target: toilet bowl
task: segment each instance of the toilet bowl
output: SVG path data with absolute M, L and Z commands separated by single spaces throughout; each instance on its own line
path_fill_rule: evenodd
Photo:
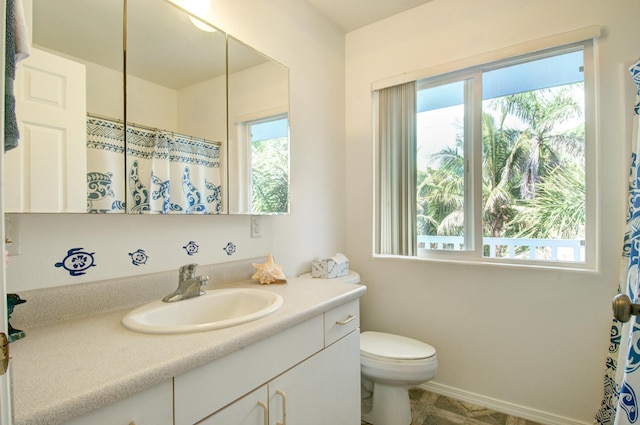
M 438 365 L 436 351 L 432 346 L 413 339 L 397 335 L 379 332 L 368 331 L 361 333 L 360 346 L 362 407 L 362 419 L 373 425 L 411 425 L 411 411 L 408 391 L 410 387 L 426 382 L 435 377 Z

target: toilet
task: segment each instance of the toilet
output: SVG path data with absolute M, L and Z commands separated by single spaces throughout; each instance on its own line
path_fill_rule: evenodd
M 411 425 L 411 411 L 408 391 L 410 387 L 418 385 L 428 381 L 435 377 L 438 365 L 435 347 L 407 337 L 381 332 L 367 331 L 361 333 L 360 348 L 361 372 L 362 419 L 373 425 Z
M 361 415 L 363 420 L 373 425 L 411 425 L 411 410 L 408 389 L 428 381 L 435 377 L 438 364 L 435 348 L 425 343 L 403 336 L 381 332 L 368 331 L 360 333 L 361 402 Z M 360 283 L 360 275 L 356 272 L 349 270 L 348 275 L 332 279 L 354 284 Z M 306 273 L 299 277 L 313 279 L 310 273 Z

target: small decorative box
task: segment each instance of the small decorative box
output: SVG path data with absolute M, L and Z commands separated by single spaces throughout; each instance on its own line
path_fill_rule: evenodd
M 311 275 L 315 278 L 334 278 L 348 275 L 349 269 L 349 262 L 346 256 L 339 253 L 334 256 L 324 259 L 313 261 Z

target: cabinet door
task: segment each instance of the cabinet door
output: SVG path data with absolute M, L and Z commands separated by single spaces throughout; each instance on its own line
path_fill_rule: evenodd
M 132 424 L 139 425 L 173 425 L 173 394 L 172 381 L 167 381 L 149 389 L 142 391 L 122 400 L 95 410 L 66 423 L 64 425 L 128 425 Z
M 220 411 L 197 423 L 197 425 L 268 425 L 268 399 L 267 401 L 268 390 L 266 385 L 250 393 Z
M 323 346 L 323 316 L 317 316 L 313 318 L 270 337 L 257 342 L 208 364 L 192 370 L 174 378 L 175 404 L 175 425 L 191 425 L 232 403 L 254 389 L 263 385 L 278 375 L 321 350 Z
M 285 423 L 289 425 L 325 425 L 329 424 L 352 425 L 360 425 L 360 377 L 359 332 L 356 330 L 269 383 L 269 404 L 270 424 Z

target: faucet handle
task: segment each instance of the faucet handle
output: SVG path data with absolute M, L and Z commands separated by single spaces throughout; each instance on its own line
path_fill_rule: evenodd
M 195 277 L 195 270 L 198 265 L 199 264 L 193 263 L 191 264 L 184 265 L 179 268 L 179 275 L 181 280 L 184 280 Z
M 209 276 L 207 275 L 203 275 L 195 278 L 199 283 L 200 285 L 199 296 L 205 295 L 205 291 L 202 288 L 202 286 L 208 285 L 209 281 Z

